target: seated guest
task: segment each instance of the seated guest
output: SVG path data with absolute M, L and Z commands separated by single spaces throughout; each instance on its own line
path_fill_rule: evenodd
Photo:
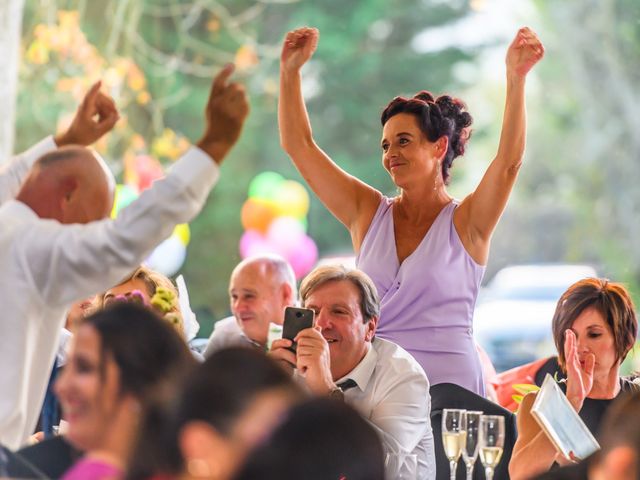
M 41 156 L 58 148 L 68 145 L 77 145 L 88 146 L 95 142 L 112 129 L 118 120 L 119 116 L 116 106 L 111 98 L 100 91 L 101 82 L 97 82 L 90 89 L 79 106 L 74 118 L 68 128 L 54 137 L 48 137 L 21 154 L 14 157 L 7 163 L 0 166 L 0 204 L 15 197 L 23 180 L 33 165 Z
M 569 401 L 593 434 L 598 438 L 600 424 L 604 413 L 614 399 L 624 392 L 638 391 L 640 387 L 619 377 L 620 365 L 635 342 L 637 331 L 637 322 L 634 306 L 628 292 L 621 284 L 610 282 L 606 279 L 588 278 L 573 284 L 559 299 L 552 323 L 553 336 L 558 352 L 558 363 L 566 375 L 566 383 L 561 384 Z M 537 394 L 532 393 L 524 397 L 517 414 L 519 436 L 515 444 L 509 470 L 512 480 L 528 478 L 549 469 L 555 463 L 567 463 L 565 459 L 559 454 L 533 417 L 530 410 Z
M 375 430 L 354 410 L 343 403 L 324 399 L 315 399 L 293 408 L 279 427 L 249 455 L 247 461 L 233 480 L 273 480 L 290 479 L 323 480 L 331 479 L 366 480 L 384 480 L 384 456 L 382 446 Z
M 262 255 L 248 258 L 239 263 L 232 272 L 229 285 L 230 308 L 233 316 L 217 321 L 204 353 L 207 357 L 214 352 L 229 346 L 256 346 L 263 349 L 266 347 L 270 323 L 282 324 L 285 307 L 294 305 L 296 301 L 296 281 L 292 267 L 285 259 L 276 255 Z
M 261 352 L 243 347 L 233 347 L 213 353 L 187 377 L 176 406 L 170 411 L 151 409 L 147 413 L 127 475 L 130 479 L 150 478 L 211 479 L 222 480 L 229 479 L 243 462 L 248 451 L 265 438 L 291 405 L 298 402 L 304 396 L 301 390 L 280 367 Z
M 125 299 L 140 302 L 151 307 L 163 318 L 171 323 L 181 336 L 185 337 L 185 328 L 178 300 L 178 292 L 175 286 L 169 278 L 159 272 L 155 271 L 144 265 L 140 265 L 128 279 L 97 296 L 94 302 L 95 308 L 102 308 L 118 300 Z
M 418 455 L 418 478 L 425 479 L 435 478 L 434 442 L 429 418 L 430 412 L 429 383 L 423 370 L 410 354 L 394 343 L 375 337 L 379 311 L 379 302 L 374 284 L 363 272 L 338 266 L 326 266 L 315 269 L 301 282 L 300 295 L 303 306 L 315 311 L 315 327 L 303 330 L 296 337 L 297 355 L 287 348 L 293 345 L 289 339 L 274 340 L 271 355 L 297 370 L 297 375 L 314 394 L 342 398 L 357 410 L 377 429 L 387 453 L 409 453 Z
M 173 328 L 148 309 L 128 302 L 122 302 L 95 313 L 84 320 L 75 334 L 67 363 L 54 387 L 63 407 L 63 415 L 68 424 L 67 438 L 73 446 L 86 452 L 85 457 L 73 466 L 64 476 L 64 480 L 113 478 L 123 474 L 137 433 L 139 417 L 151 402 L 161 402 L 173 393 L 179 380 L 194 366 L 194 360 L 185 344 Z
M 535 478 L 539 480 L 637 480 L 640 476 L 640 394 L 630 394 L 616 401 L 606 413 L 603 421 L 601 435 L 601 449 L 582 462 L 550 471 Z

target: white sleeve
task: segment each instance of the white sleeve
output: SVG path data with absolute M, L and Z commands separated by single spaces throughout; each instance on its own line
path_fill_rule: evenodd
M 172 168 L 165 178 L 157 181 L 137 199 L 119 213 L 115 220 L 108 219 L 83 225 L 62 225 L 56 221 L 42 220 L 29 226 L 16 248 L 21 267 L 29 276 L 35 290 L 39 292 L 46 305 L 63 305 L 107 289 L 121 281 L 146 258 L 155 247 L 170 235 L 176 224 L 188 222 L 200 211 L 211 189 L 219 177 L 219 169 L 209 156 L 196 147 L 192 147 Z
M 398 453 L 403 452 L 412 452 L 424 438 L 426 430 L 431 424 L 427 423 L 430 413 L 429 388 L 427 378 L 422 374 L 414 372 L 397 379 L 396 383 L 388 386 L 386 395 L 374 406 L 369 419 L 381 436 L 385 451 Z
M 7 162 L 0 166 L 0 205 L 8 200 L 15 198 L 26 175 L 34 163 L 43 155 L 58 148 L 51 135 L 22 153 L 13 157 Z

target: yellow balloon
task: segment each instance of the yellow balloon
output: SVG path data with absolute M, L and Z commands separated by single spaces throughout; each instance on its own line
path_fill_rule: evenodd
M 174 229 L 172 236 L 176 236 L 184 246 L 188 246 L 190 239 L 190 229 L 188 224 L 178 224 Z
M 300 219 L 304 218 L 308 212 L 309 208 L 309 196 L 305 187 L 298 182 L 291 180 L 286 180 L 280 185 L 275 197 L 275 201 L 277 206 L 277 211 L 280 216 L 288 216 Z

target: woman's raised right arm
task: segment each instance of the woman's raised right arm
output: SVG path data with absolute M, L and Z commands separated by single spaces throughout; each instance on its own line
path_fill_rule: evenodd
M 302 28 L 287 33 L 283 45 L 281 59 L 279 110 L 278 114 L 281 145 L 290 157 L 305 180 L 322 202 L 337 219 L 349 229 L 355 249 L 358 251 L 381 198 L 380 192 L 346 172 L 337 165 L 318 147 L 313 138 L 310 123 L 302 94 L 300 69 L 312 56 L 317 46 L 319 34 L 318 30 L 313 28 Z

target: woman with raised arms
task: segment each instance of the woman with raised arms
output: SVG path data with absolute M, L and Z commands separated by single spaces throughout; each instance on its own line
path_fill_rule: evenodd
M 315 143 L 301 90 L 301 68 L 315 52 L 319 37 L 317 28 L 301 28 L 287 34 L 282 48 L 279 117 L 281 144 L 309 185 L 327 208 L 349 230 L 357 257 L 357 265 L 374 280 L 381 300 L 381 314 L 377 334 L 400 345 L 413 354 L 425 370 L 432 384 L 451 382 L 484 395 L 482 372 L 473 337 L 472 318 L 479 287 L 488 258 L 491 236 L 505 207 L 522 162 L 526 134 L 525 89 L 526 75 L 543 56 L 544 50 L 535 33 L 527 28 L 520 29 L 508 49 L 506 57 L 507 82 L 506 103 L 500 142 L 497 153 L 476 189 L 461 201 L 454 200 L 446 190 L 453 160 L 464 153 L 472 119 L 463 102 L 447 95 L 437 97 L 423 90 L 412 98 L 395 97 L 382 112 L 382 164 L 399 190 L 398 196 L 390 198 L 344 171 Z

